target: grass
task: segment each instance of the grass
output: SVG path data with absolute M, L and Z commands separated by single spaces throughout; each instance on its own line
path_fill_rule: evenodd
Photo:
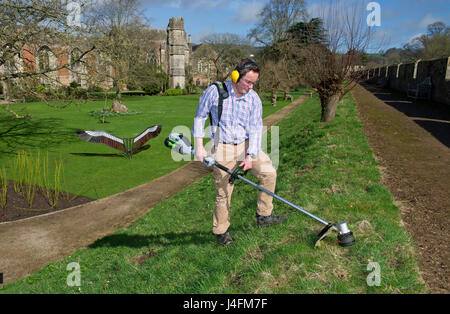
M 187 130 L 192 127 L 193 119 L 198 105 L 199 95 L 171 97 L 149 96 L 124 96 L 122 100 L 134 114 L 105 117 L 108 123 L 102 124 L 99 118 L 91 113 L 103 109 L 105 101 L 91 101 L 84 105 L 73 105 L 62 109 L 52 108 L 40 102 L 10 105 L 13 109 L 19 111 L 24 107 L 32 115 L 33 119 L 13 119 L 0 110 L 0 165 L 6 168 L 9 179 L 14 180 L 11 162 L 20 149 L 34 155 L 39 151 L 48 156 L 50 166 L 61 160 L 67 182 L 66 192 L 78 194 L 97 199 L 120 192 L 147 182 L 170 172 L 186 163 L 185 161 L 175 162 L 171 158 L 163 144 L 164 140 L 175 127 L 183 126 Z M 84 142 L 74 132 L 78 130 L 103 130 L 122 138 L 136 136 L 149 126 L 162 124 L 162 132 L 158 137 L 149 141 L 150 148 L 135 155 L 130 159 L 124 158 L 121 152 L 104 145 Z M 269 102 L 264 101 L 264 117 L 287 105 L 288 101 L 280 101 L 278 107 L 272 107 Z M 54 177 L 53 169 L 49 169 L 48 177 Z M 112 101 L 108 100 L 108 109 Z
M 7 195 L 8 181 L 6 177 L 6 169 L 5 167 L 1 167 L 0 170 L 0 176 L 1 174 L 0 181 L 0 186 L 1 190 L 0 197 L 0 206 L 3 210 L 6 206 L 7 200 Z
M 265 228 L 257 227 L 255 221 L 256 190 L 243 182 L 237 182 L 233 195 L 230 233 L 235 241 L 230 247 L 223 247 L 217 244 L 211 232 L 215 192 L 210 175 L 175 196 L 159 204 L 128 227 L 122 229 L 59 261 L 48 265 L 34 274 L 17 282 L 0 287 L 0 292 L 7 293 L 252 293 L 422 293 L 426 291 L 419 274 L 411 240 L 401 225 L 400 213 L 388 191 L 380 183 L 380 173 L 360 123 L 356 118 L 355 104 L 349 94 L 338 108 L 335 122 L 320 124 L 320 104 L 317 97 L 310 98 L 279 124 L 280 136 L 280 160 L 276 193 L 328 221 L 346 221 L 354 233 L 357 243 L 349 248 L 338 247 L 335 234 L 324 239 L 318 248 L 314 248 L 315 236 L 323 226 L 275 199 L 275 214 L 291 213 L 289 219 L 281 224 Z M 80 265 L 81 286 L 70 287 L 65 283 L 70 273 L 66 266 L 73 261 Z M 369 286 L 366 279 L 371 276 L 367 266 L 373 262 L 379 263 L 381 280 L 379 286 Z M 250 180 L 257 180 L 249 174 Z

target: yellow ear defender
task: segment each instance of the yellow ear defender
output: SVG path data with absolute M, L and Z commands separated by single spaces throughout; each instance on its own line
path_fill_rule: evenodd
M 231 77 L 233 83 L 237 83 L 239 79 L 239 71 L 235 70 L 233 72 L 232 70 Z
M 231 78 L 233 83 L 237 83 L 239 81 L 240 77 L 240 72 L 246 68 L 251 66 L 255 66 L 258 67 L 258 66 L 255 62 L 251 61 L 249 61 L 240 67 L 238 66 L 233 70 L 231 74 Z

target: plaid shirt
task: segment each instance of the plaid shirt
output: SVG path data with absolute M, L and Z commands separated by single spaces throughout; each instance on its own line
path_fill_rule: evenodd
M 238 98 L 234 92 L 231 81 L 225 82 L 229 94 L 229 98 L 223 100 L 223 109 L 218 133 L 216 129 L 218 116 L 218 103 L 219 95 L 216 86 L 212 85 L 205 90 L 200 98 L 198 108 L 194 120 L 192 134 L 195 138 L 201 138 L 205 137 L 204 130 L 205 121 L 209 116 L 210 111 L 212 116 L 212 124 L 210 128 L 210 137 L 213 141 L 217 132 L 219 135 L 218 142 L 238 144 L 248 139 L 249 143 L 247 153 L 257 156 L 261 146 L 262 124 L 262 103 L 260 98 L 256 92 L 252 89 L 246 94 Z

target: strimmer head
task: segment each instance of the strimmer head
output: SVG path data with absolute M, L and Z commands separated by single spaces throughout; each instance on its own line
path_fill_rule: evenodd
M 334 224 L 330 223 L 324 227 L 318 235 L 315 245 L 315 247 L 319 246 L 319 241 L 326 237 L 328 233 L 332 230 L 334 230 L 338 232 L 338 237 L 337 235 L 339 245 L 343 247 L 351 246 L 351 245 L 355 244 L 355 239 L 353 234 L 348 227 L 346 222 L 342 222 Z
M 341 222 L 336 224 L 336 226 L 338 233 L 338 242 L 340 246 L 346 247 L 355 244 L 355 239 L 353 234 L 348 227 L 346 222 Z

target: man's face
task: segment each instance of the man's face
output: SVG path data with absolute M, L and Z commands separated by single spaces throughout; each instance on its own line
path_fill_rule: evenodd
M 238 82 L 236 85 L 238 93 L 245 95 L 250 89 L 253 89 L 254 85 L 258 79 L 259 75 L 260 74 L 253 71 L 250 71 L 244 75 Z

